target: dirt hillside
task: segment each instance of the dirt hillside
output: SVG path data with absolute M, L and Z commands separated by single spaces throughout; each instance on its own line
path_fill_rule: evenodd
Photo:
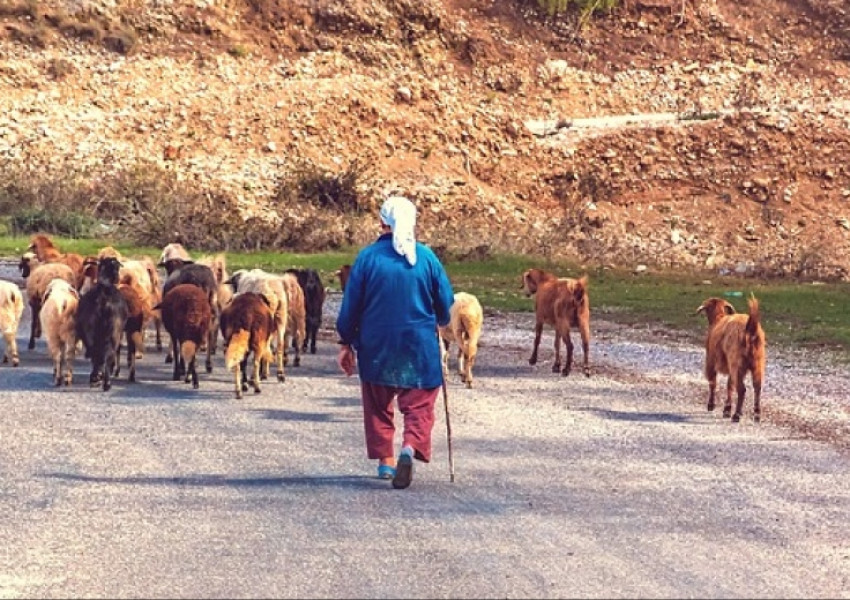
M 333 172 L 367 165 L 371 176 L 363 184 L 363 210 L 392 190 L 408 194 L 421 206 L 421 237 L 457 257 L 503 250 L 576 258 L 589 265 L 707 268 L 712 271 L 834 279 L 850 279 L 850 8 L 841 0 L 623 0 L 620 7 L 581 26 L 572 12 L 550 18 L 531 0 L 356 0 L 351 2 L 244 0 L 109 1 L 16 3 L 0 2 L 1 158 L 53 173 L 69 168 L 122 169 L 141 161 L 154 162 L 201 189 L 235 198 L 240 220 L 269 223 L 298 235 L 281 236 L 281 244 L 307 250 L 365 241 L 372 236 L 371 217 L 323 214 L 316 207 L 282 201 L 274 193 L 281 173 L 303 163 Z

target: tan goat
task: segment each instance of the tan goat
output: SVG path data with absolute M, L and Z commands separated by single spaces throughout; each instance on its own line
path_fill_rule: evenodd
M 440 337 L 443 341 L 443 351 L 442 355 L 444 376 L 447 376 L 450 344 L 453 340 L 458 346 L 457 361 L 458 373 L 468 389 L 473 387 L 473 376 L 472 371 L 477 355 L 479 341 L 483 323 L 483 311 L 480 303 L 474 295 L 464 292 L 459 292 L 454 294 L 454 301 L 450 310 L 451 319 L 449 325 L 439 328 Z
M 3 364 L 11 361 L 12 367 L 16 367 L 20 364 L 16 338 L 24 309 L 23 295 L 18 285 L 10 281 L 0 280 L 0 333 L 5 341 L 5 347 L 2 359 Z
M 561 371 L 564 376 L 570 374 L 573 358 L 573 345 L 570 335 L 571 327 L 578 327 L 582 341 L 583 359 L 583 371 L 586 376 L 590 375 L 589 361 L 590 313 L 587 275 L 577 279 L 569 278 L 559 278 L 553 274 L 534 267 L 523 272 L 521 289 L 529 296 L 535 296 L 535 309 L 536 317 L 534 346 L 528 364 L 535 365 L 538 358 L 538 349 L 544 324 L 555 328 L 555 360 L 552 367 L 553 372 Z M 560 352 L 561 339 L 565 342 L 567 353 L 562 371 Z
M 53 363 L 53 381 L 55 386 L 70 385 L 73 381 L 73 364 L 76 352 L 76 314 L 79 301 L 79 293 L 73 285 L 62 279 L 53 279 L 48 285 L 43 298 L 39 319 L 46 339 L 48 351 Z
M 751 376 L 754 399 L 754 422 L 760 422 L 760 401 L 766 363 L 766 337 L 760 322 L 759 302 L 752 295 L 748 301 L 749 314 L 738 314 L 732 305 L 720 298 L 708 298 L 697 308 L 696 313 L 705 312 L 709 327 L 706 340 L 705 376 L 709 383 L 709 394 L 707 410 L 712 411 L 715 407 L 715 396 L 718 372 L 727 375 L 727 393 L 723 413 L 723 417 L 731 417 L 731 422 L 739 422 L 742 414 L 742 407 L 746 391 L 744 381 L 748 371 Z M 737 402 L 734 414 L 731 413 L 732 396 L 733 388 L 737 393 Z

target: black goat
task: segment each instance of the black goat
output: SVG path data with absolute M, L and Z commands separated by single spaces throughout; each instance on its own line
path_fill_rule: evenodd
M 79 302 L 75 326 L 77 339 L 81 340 L 85 348 L 85 357 L 91 359 L 92 367 L 89 384 L 93 386 L 101 381 L 104 392 L 112 388 L 110 379 L 118 364 L 118 354 L 122 336 L 128 316 L 128 306 L 118 287 L 121 264 L 116 258 L 108 257 L 100 260 L 98 266 L 98 275 L 96 284 L 82 295 Z
M 310 268 L 291 269 L 287 271 L 295 275 L 304 293 L 306 318 L 306 333 L 303 343 L 302 351 L 306 352 L 309 344 L 310 354 L 316 354 L 316 337 L 321 327 L 323 312 L 323 306 L 326 294 L 324 286 L 317 271 Z

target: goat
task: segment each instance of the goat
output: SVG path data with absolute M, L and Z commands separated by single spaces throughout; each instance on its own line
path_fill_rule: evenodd
M 55 246 L 50 237 L 44 234 L 34 234 L 31 239 L 27 250 L 34 253 L 40 263 L 60 263 L 65 264 L 71 268 L 75 277 L 74 284 L 79 291 L 84 283 L 83 264 L 83 257 L 75 253 L 63 253 Z
M 479 301 L 474 295 L 464 292 L 456 292 L 450 311 L 450 322 L 447 326 L 439 327 L 439 333 L 444 345 L 443 352 L 443 363 L 444 377 L 448 372 L 448 363 L 450 342 L 454 341 L 458 346 L 457 362 L 458 372 L 467 388 L 473 388 L 473 378 L 472 371 L 476 358 L 483 322 L 483 311 Z
M 121 263 L 113 257 L 108 257 L 99 261 L 97 284 L 81 296 L 78 306 L 75 332 L 78 339 L 82 340 L 85 350 L 85 357 L 91 359 L 92 367 L 89 380 L 92 387 L 102 380 L 102 389 L 107 392 L 111 387 L 111 376 L 116 371 L 118 351 L 128 314 L 127 303 L 118 289 L 119 276 Z
M 348 279 L 350 275 L 351 265 L 349 264 L 344 264 L 334 273 L 338 278 L 340 282 L 341 289 L 344 293 Z
M 158 266 L 164 267 L 168 276 L 169 276 L 177 269 L 184 265 L 195 263 L 181 243 L 169 243 L 163 249 L 158 262 Z
M 39 317 L 42 301 L 48 285 L 54 279 L 63 279 L 76 288 L 77 278 L 72 268 L 62 263 L 41 263 L 33 253 L 27 252 L 22 257 L 19 266 L 22 275 L 26 281 L 26 291 L 28 302 L 31 309 L 31 325 L 28 346 L 29 351 L 34 349 L 36 339 L 42 337 L 41 324 Z
M 228 281 L 237 294 L 251 292 L 260 295 L 267 303 L 273 316 L 275 326 L 273 331 L 274 351 L 272 355 L 276 368 L 278 381 L 285 382 L 285 351 L 290 320 L 289 313 L 289 294 L 283 277 L 258 269 L 247 270 L 241 269 L 233 273 Z M 261 375 L 264 380 L 268 377 L 269 368 L 269 362 L 263 362 Z M 295 285 L 299 287 L 296 280 Z
M 5 347 L 2 362 L 7 363 L 11 361 L 12 367 L 16 367 L 20 364 L 16 338 L 24 308 L 23 295 L 18 285 L 10 281 L 0 280 L 0 331 L 5 341 Z
M 288 307 L 287 322 L 284 337 L 283 360 L 285 365 L 289 364 L 288 348 L 294 350 L 293 366 L 300 366 L 302 341 L 306 339 L 306 305 L 304 292 L 295 275 L 288 271 L 281 276 L 287 296 Z
M 311 354 L 316 354 L 316 339 L 321 326 L 326 291 L 319 275 L 315 269 L 307 268 L 303 269 L 290 269 L 286 271 L 295 275 L 303 291 L 305 307 L 305 335 L 303 339 L 302 351 L 307 353 L 308 347 Z
M 557 372 L 561 369 L 560 347 L 562 338 L 566 346 L 566 358 L 561 375 L 568 376 L 571 370 L 573 359 L 573 345 L 570 335 L 570 327 L 578 327 L 582 342 L 584 375 L 590 376 L 589 360 L 590 316 L 589 298 L 587 293 L 588 279 L 586 275 L 578 279 L 568 278 L 559 278 L 553 274 L 533 267 L 523 272 L 521 289 L 530 297 L 535 295 L 535 311 L 536 317 L 534 345 L 529 364 L 536 364 L 538 357 L 538 349 L 544 324 L 553 326 L 555 330 L 555 360 L 552 367 L 552 372 Z
M 215 354 L 217 349 L 218 327 L 218 323 L 217 319 L 222 311 L 232 299 L 234 292 L 232 286 L 226 283 L 229 277 L 226 265 L 226 258 L 225 254 L 221 253 L 211 257 L 200 257 L 196 263 L 210 267 L 217 283 L 217 291 L 215 311 L 213 312 L 214 321 L 211 327 L 213 344 L 211 352 Z
M 217 333 L 213 327 L 218 321 L 218 285 L 213 272 L 210 267 L 192 262 L 177 264 L 176 268 L 169 274 L 163 286 L 163 297 L 173 288 L 180 284 L 187 283 L 200 287 L 206 295 L 210 306 L 210 326 L 208 330 L 208 339 L 203 342 L 202 347 L 206 348 L 208 357 L 206 363 L 207 373 L 211 373 L 213 368 L 211 355 Z M 166 357 L 165 362 L 170 363 L 174 359 L 173 344 Z
M 133 273 L 135 280 L 138 284 L 137 291 L 148 307 L 148 315 L 146 319 L 153 321 L 155 332 L 155 346 L 157 351 L 162 351 L 161 331 L 162 327 L 161 321 L 158 316 L 150 312 L 150 308 L 161 301 L 161 284 L 159 274 L 156 266 L 151 258 L 146 256 L 136 259 L 128 259 L 122 256 L 120 252 L 111 246 L 106 246 L 99 250 L 96 258 L 97 262 L 102 258 L 111 256 L 117 259 L 122 265 L 120 275 L 122 279 L 127 272 Z M 136 344 L 136 358 L 142 358 L 144 350 L 144 332 L 143 328 L 141 341 Z M 89 272 L 85 268 L 83 272 Z M 88 262 L 87 258 L 84 264 Z
M 242 398 L 242 392 L 248 390 L 247 364 L 248 355 L 253 352 L 253 366 L 250 381 L 255 393 L 261 392 L 259 383 L 261 364 L 272 359 L 270 343 L 276 329 L 276 320 L 266 300 L 262 295 L 251 292 L 236 293 L 231 302 L 222 313 L 220 321 L 221 334 L 225 341 L 225 362 L 227 370 L 234 370 L 235 392 L 237 400 Z
M 748 301 L 749 314 L 738 314 L 732 305 L 720 298 L 709 298 L 698 307 L 695 314 L 705 312 L 709 326 L 706 338 L 705 376 L 709 383 L 708 411 L 713 411 L 715 407 L 715 396 L 718 373 L 727 374 L 727 390 L 723 413 L 723 417 L 731 417 L 731 422 L 739 423 L 742 413 L 742 408 L 746 390 L 744 380 L 749 371 L 754 395 L 753 417 L 755 422 L 759 422 L 761 414 L 761 393 L 766 364 L 766 337 L 760 322 L 760 313 L 758 300 L 752 294 Z M 734 415 L 731 410 L 733 388 L 737 393 L 737 401 Z
M 144 343 L 143 333 L 147 323 L 151 318 L 155 318 L 147 291 L 138 280 L 134 270 L 125 271 L 122 266 L 118 288 L 127 305 L 127 316 L 123 331 L 127 344 L 127 364 L 129 372 L 128 382 L 136 382 L 136 362 L 140 354 L 140 350 Z M 120 368 L 120 345 L 117 351 L 115 376 L 119 376 Z
M 171 338 L 174 359 L 173 380 L 178 381 L 185 372 L 185 383 L 191 381 L 194 389 L 199 388 L 196 360 L 197 351 L 205 341 L 209 340 L 209 329 L 211 321 L 211 308 L 208 297 L 204 290 L 194 284 L 184 283 L 175 286 L 167 292 L 158 308 L 161 312 L 163 323 Z M 207 361 L 211 361 L 210 350 L 208 345 Z M 207 366 L 207 372 L 211 372 L 211 366 Z
M 54 279 L 48 284 L 42 303 L 41 311 L 39 317 L 46 340 L 49 354 L 53 362 L 53 382 L 55 386 L 66 385 L 71 385 L 73 378 L 73 363 L 76 351 L 76 316 L 80 296 L 76 288 L 70 283 L 62 279 Z

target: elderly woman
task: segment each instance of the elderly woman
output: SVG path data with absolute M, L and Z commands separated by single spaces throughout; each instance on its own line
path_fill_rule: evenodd
M 434 407 L 443 377 L 437 327 L 449 324 L 453 290 L 443 266 L 432 250 L 415 239 L 416 208 L 408 199 L 394 195 L 385 201 L 380 210 L 382 233 L 375 242 L 362 249 L 352 265 L 336 325 L 340 337 L 339 366 L 350 377 L 359 366 L 367 454 L 370 459 L 379 459 L 378 477 L 392 480 L 394 489 L 408 488 L 413 478 L 413 458 L 426 463 L 431 459 Z M 394 400 L 403 416 L 402 447 L 396 461 L 394 450 Z

